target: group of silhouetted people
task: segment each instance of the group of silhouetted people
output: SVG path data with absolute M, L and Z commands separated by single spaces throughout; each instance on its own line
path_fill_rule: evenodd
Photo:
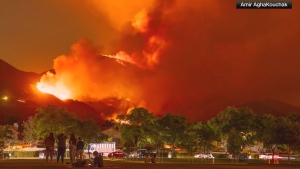
M 69 140 L 69 141 L 70 161 L 72 165 L 76 164 L 77 162 L 81 162 L 83 158 L 83 154 L 84 144 L 81 137 L 76 138 L 74 133 L 72 133 Z M 57 162 L 58 164 L 61 159 L 61 163 L 65 164 L 64 163 L 64 159 L 67 146 L 66 142 L 67 144 L 68 137 L 63 134 L 65 133 L 62 133 L 57 136 Z M 54 151 L 54 146 L 56 141 L 52 132 L 51 132 L 44 142 L 46 147 L 46 161 L 47 163 L 50 156 L 50 160 L 52 163 Z M 76 158 L 77 156 L 77 161 L 75 160 Z
M 149 154 L 147 154 L 145 158 L 145 163 L 156 163 L 157 162 L 157 158 L 155 153 L 151 159 Z

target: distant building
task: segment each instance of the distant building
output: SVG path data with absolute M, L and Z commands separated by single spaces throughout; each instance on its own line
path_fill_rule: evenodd
M 116 148 L 119 149 L 123 148 L 123 143 L 121 141 L 121 133 L 114 127 L 110 127 L 106 128 L 103 128 L 101 129 L 103 134 L 109 135 L 107 136 L 112 139 L 111 141 L 116 143 Z

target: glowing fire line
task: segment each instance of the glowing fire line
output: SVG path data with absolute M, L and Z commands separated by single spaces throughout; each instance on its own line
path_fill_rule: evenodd
M 118 63 L 120 61 L 130 62 L 129 63 L 135 64 L 134 60 L 125 52 L 123 51 L 118 52 L 116 55 L 108 55 L 100 54 L 103 56 L 115 59 L 117 59 Z

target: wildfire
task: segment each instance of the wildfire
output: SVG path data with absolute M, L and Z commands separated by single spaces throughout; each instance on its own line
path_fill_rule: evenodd
M 46 79 L 53 78 L 54 78 L 54 74 L 50 72 L 47 72 L 42 78 L 40 82 L 38 82 L 36 86 L 38 90 L 44 93 L 52 94 L 53 95 L 62 100 L 70 99 L 71 97 L 71 93 L 65 85 L 59 81 L 51 81 L 47 83 L 45 83 L 42 79 L 48 78 Z
M 101 55 L 103 56 L 116 59 L 117 62 L 123 65 L 124 65 L 124 62 L 121 61 L 123 61 L 128 62 L 134 64 L 136 64 L 134 60 L 125 52 L 123 51 L 118 52 L 116 55 Z
M 62 100 L 68 99 L 81 100 L 102 100 L 108 98 L 116 98 L 118 99 L 131 98 L 126 100 L 133 103 L 142 102 L 146 105 L 145 99 L 143 98 L 146 92 L 142 89 L 146 86 L 151 86 L 150 80 L 146 79 L 149 75 L 153 81 L 153 74 L 147 71 L 155 71 L 161 60 L 162 55 L 169 45 L 169 41 L 165 35 L 164 26 L 161 22 L 165 6 L 163 2 L 161 5 L 155 3 L 154 7 L 140 10 L 136 13 L 131 21 L 131 28 L 124 30 L 124 36 L 122 32 L 120 40 L 117 44 L 116 50 L 111 51 L 120 51 L 112 55 L 106 55 L 98 54 L 104 52 L 87 39 L 83 39 L 71 46 L 70 54 L 63 55 L 59 56 L 55 59 L 53 68 L 56 73 L 47 72 L 47 74 L 43 75 L 39 82 L 36 86 L 39 91 L 53 95 Z M 154 23 L 154 20 L 160 21 Z

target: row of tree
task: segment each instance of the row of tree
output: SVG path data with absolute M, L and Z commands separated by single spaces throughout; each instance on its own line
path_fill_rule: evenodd
M 213 142 L 216 141 L 224 144 L 227 149 L 227 152 L 236 157 L 243 151 L 245 147 L 257 145 L 262 147 L 262 151 L 266 151 L 266 150 L 274 152 L 279 149 L 287 153 L 289 157 L 292 151 L 298 151 L 300 147 L 300 114 L 293 114 L 286 117 L 282 117 L 276 118 L 269 114 L 255 115 L 250 108 L 239 108 L 229 107 L 218 114 L 216 118 L 213 118 L 205 123 L 201 122 L 192 122 L 191 124 L 187 118 L 177 115 L 167 114 L 159 119 L 142 107 L 134 109 L 127 115 L 119 115 L 117 118 L 117 123 L 115 124 L 119 129 L 123 140 L 125 144 L 125 149 L 129 149 L 131 147 L 140 148 L 151 147 L 157 149 L 161 148 L 165 144 L 171 145 L 173 152 L 176 147 L 186 148 L 191 156 L 196 151 L 200 151 L 204 152 L 211 151 L 214 147 Z
M 17 133 L 18 130 L 9 125 L 3 126 L 0 127 L 0 150 L 6 147 L 8 142 L 9 145 L 13 145 L 19 142 L 17 138 L 21 138 L 25 142 L 31 145 L 36 145 L 40 140 L 44 140 L 52 131 L 56 137 L 58 135 L 63 132 L 65 135 L 69 135 L 74 132 L 76 136 L 84 138 L 86 143 L 97 142 L 101 142 L 105 140 L 108 140 L 108 136 L 102 133 L 99 127 L 93 119 L 85 121 L 81 120 L 71 113 L 66 111 L 66 109 L 54 106 L 49 106 L 47 107 L 42 107 L 37 109 L 38 113 L 33 117 L 29 117 L 28 121 L 24 121 L 22 125 L 22 129 L 21 133 Z
M 24 140 L 28 143 L 35 143 L 37 140 L 42 139 L 48 136 L 51 131 L 54 135 L 58 135 L 62 133 L 69 135 L 74 132 L 76 136 L 84 138 L 87 143 L 96 142 L 101 142 L 107 139 L 107 135 L 103 134 L 98 126 L 93 119 L 89 120 L 83 121 L 78 118 L 73 114 L 69 112 L 64 108 L 60 108 L 55 106 L 49 106 L 47 107 L 38 108 L 39 113 L 34 116 L 29 118 L 28 120 L 23 123 L 24 130 L 23 131 Z
M 120 131 L 122 140 L 124 144 L 124 151 L 130 151 L 134 148 L 161 149 L 165 144 L 170 145 L 173 151 L 178 147 L 187 149 L 190 155 L 197 151 L 208 152 L 214 148 L 213 142 L 216 141 L 225 145 L 227 152 L 231 154 L 235 157 L 239 155 L 245 147 L 249 146 L 258 145 L 265 149 L 272 151 L 274 155 L 275 149 L 280 149 L 289 154 L 294 151 L 298 151 L 300 143 L 300 114 L 292 114 L 288 116 L 276 118 L 269 114 L 255 115 L 250 108 L 239 108 L 229 107 L 207 122 L 191 122 L 186 118 L 177 114 L 173 115 L 169 113 L 160 118 L 157 117 L 146 109 L 142 108 L 135 108 L 127 114 L 117 116 L 116 120 L 109 121 L 114 123 L 115 127 Z M 60 133 L 68 134 L 73 133 L 84 138 L 86 143 L 108 141 L 108 136 L 102 133 L 99 126 L 92 120 L 83 121 L 74 116 L 73 114 L 68 112 L 63 108 L 53 106 L 43 107 L 38 109 L 39 113 L 25 121 L 22 126 L 25 127 L 22 134 L 24 142 L 31 143 L 35 143 L 39 140 L 45 138 L 52 131 L 56 136 Z M 0 146 L 6 140 L 15 138 L 11 127 L 3 125 L 0 129 Z
M 18 141 L 18 133 L 16 129 L 17 128 L 15 128 L 11 125 L 2 125 L 4 126 L 0 126 L 0 152 L 6 147 L 5 143 L 17 143 Z

